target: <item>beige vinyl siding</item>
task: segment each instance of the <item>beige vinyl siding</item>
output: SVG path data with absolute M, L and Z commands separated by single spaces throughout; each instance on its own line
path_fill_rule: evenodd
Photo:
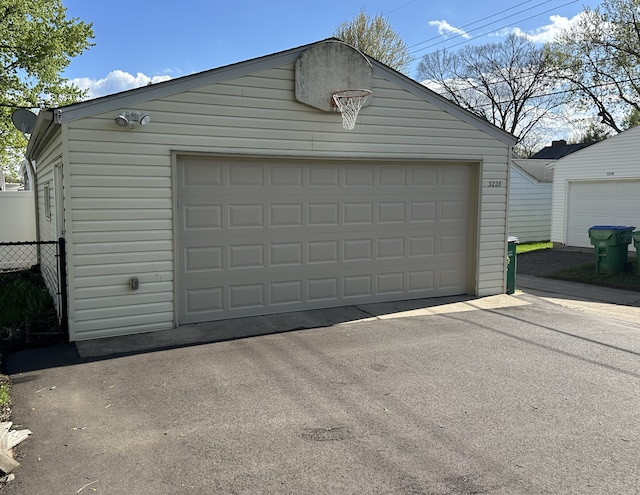
M 562 158 L 555 163 L 554 173 L 551 241 L 566 245 L 567 223 L 567 216 L 571 214 L 567 209 L 568 204 L 569 182 L 574 181 L 591 181 L 598 180 L 605 181 L 612 180 L 616 181 L 640 178 L 639 156 L 640 146 L 640 125 L 627 131 Z
M 56 210 L 57 202 L 56 202 L 54 182 L 54 169 L 56 163 L 60 163 L 62 155 L 62 139 L 59 131 L 52 139 L 41 154 L 36 164 L 37 191 L 38 211 L 38 230 L 39 240 L 46 241 L 57 240 L 56 229 L 56 221 L 58 214 Z M 44 190 L 46 184 L 50 190 L 50 218 L 45 218 Z
M 148 112 L 152 118 L 148 126 L 125 129 L 116 127 L 113 120 L 119 111 L 113 111 L 62 124 L 67 126 L 72 194 L 69 200 L 74 238 L 73 306 L 72 339 L 77 340 L 173 327 L 174 323 L 173 254 L 172 179 L 174 153 L 189 152 L 266 157 L 341 158 L 404 161 L 445 161 L 474 164 L 479 176 L 478 194 L 483 196 L 479 211 L 473 211 L 471 216 L 481 232 L 472 288 L 480 295 L 501 293 L 504 287 L 508 146 L 378 75 L 374 79 L 374 102 L 361 111 L 355 131 L 343 131 L 339 113 L 323 112 L 297 102 L 294 96 L 294 66 L 290 64 L 124 108 Z M 127 283 L 132 276 L 140 277 L 140 290 L 132 291 Z M 503 180 L 503 188 L 488 188 L 489 180 Z
M 78 158 L 72 151 L 70 155 L 74 165 L 70 180 L 72 195 L 70 202 L 72 212 L 71 219 L 74 236 L 73 303 L 73 327 L 75 340 L 173 327 L 173 261 L 172 210 L 170 168 L 170 156 L 161 157 L 159 167 L 153 164 L 158 162 L 149 156 L 124 153 L 78 153 Z M 140 289 L 134 292 L 128 286 L 130 277 L 139 277 Z
M 550 239 L 551 229 L 552 184 L 534 182 L 525 176 L 516 168 L 512 168 L 511 173 L 509 201 L 509 225 L 508 234 L 519 238 L 519 242 L 547 241 Z
M 62 149 L 61 133 L 58 132 L 42 152 L 36 165 L 37 207 L 37 233 L 39 241 L 53 241 L 58 240 L 56 222 L 63 222 L 63 213 L 58 211 L 57 191 L 54 183 L 55 165 L 61 163 Z M 41 261 L 43 273 L 57 273 L 56 259 L 42 257 Z M 45 277 L 45 282 L 52 296 L 58 312 L 57 282 Z M 50 218 L 45 217 L 45 186 L 49 187 L 49 196 Z

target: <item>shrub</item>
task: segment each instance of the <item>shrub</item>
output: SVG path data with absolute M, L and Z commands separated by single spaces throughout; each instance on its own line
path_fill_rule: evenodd
M 0 273 L 0 328 L 4 329 L 5 337 L 10 336 L 14 341 L 17 337 L 22 340 L 28 334 L 28 330 L 34 326 L 43 325 L 49 327 L 58 323 L 51 319 L 51 313 L 55 314 L 54 302 L 40 274 L 39 266 L 35 265 L 31 269 Z

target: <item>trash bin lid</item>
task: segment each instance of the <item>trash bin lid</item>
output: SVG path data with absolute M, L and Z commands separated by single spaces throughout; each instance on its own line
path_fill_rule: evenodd
M 614 226 L 596 225 L 598 226 L 593 226 L 588 230 L 633 230 L 636 228 L 633 226 Z
M 514 236 L 508 236 L 508 242 L 520 243 L 519 242 L 518 237 Z

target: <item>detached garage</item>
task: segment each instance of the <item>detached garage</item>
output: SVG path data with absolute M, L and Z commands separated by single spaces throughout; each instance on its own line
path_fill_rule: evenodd
M 508 164 L 514 138 L 340 41 L 331 39 L 245 62 L 61 108 L 41 111 L 26 154 L 36 168 L 40 238 L 66 237 L 68 257 L 70 340 L 79 340 L 174 328 L 182 325 L 246 316 L 385 301 L 465 294 L 481 296 L 504 293 Z M 365 96 L 353 129 L 347 129 L 332 93 L 352 89 Z
M 593 225 L 626 225 L 640 227 L 640 170 L 638 166 L 638 156 L 640 152 L 640 127 L 636 127 L 558 160 L 554 166 L 553 204 L 552 211 L 552 241 L 564 245 L 578 247 L 591 247 L 587 230 Z

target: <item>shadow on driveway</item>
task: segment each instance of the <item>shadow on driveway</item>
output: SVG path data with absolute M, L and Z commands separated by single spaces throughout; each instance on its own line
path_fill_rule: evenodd
M 151 352 L 155 352 L 218 342 L 307 329 L 320 328 L 371 318 L 419 310 L 447 311 L 453 305 L 476 301 L 484 298 L 462 295 L 445 297 L 380 303 L 355 306 L 351 306 L 242 318 L 182 326 L 176 329 L 105 338 L 62 345 L 11 352 L 4 357 L 3 367 L 6 374 L 22 373 L 35 370 L 74 365 L 107 359 L 111 359 Z M 495 304 L 514 304 L 501 296 L 497 296 L 499 301 Z

